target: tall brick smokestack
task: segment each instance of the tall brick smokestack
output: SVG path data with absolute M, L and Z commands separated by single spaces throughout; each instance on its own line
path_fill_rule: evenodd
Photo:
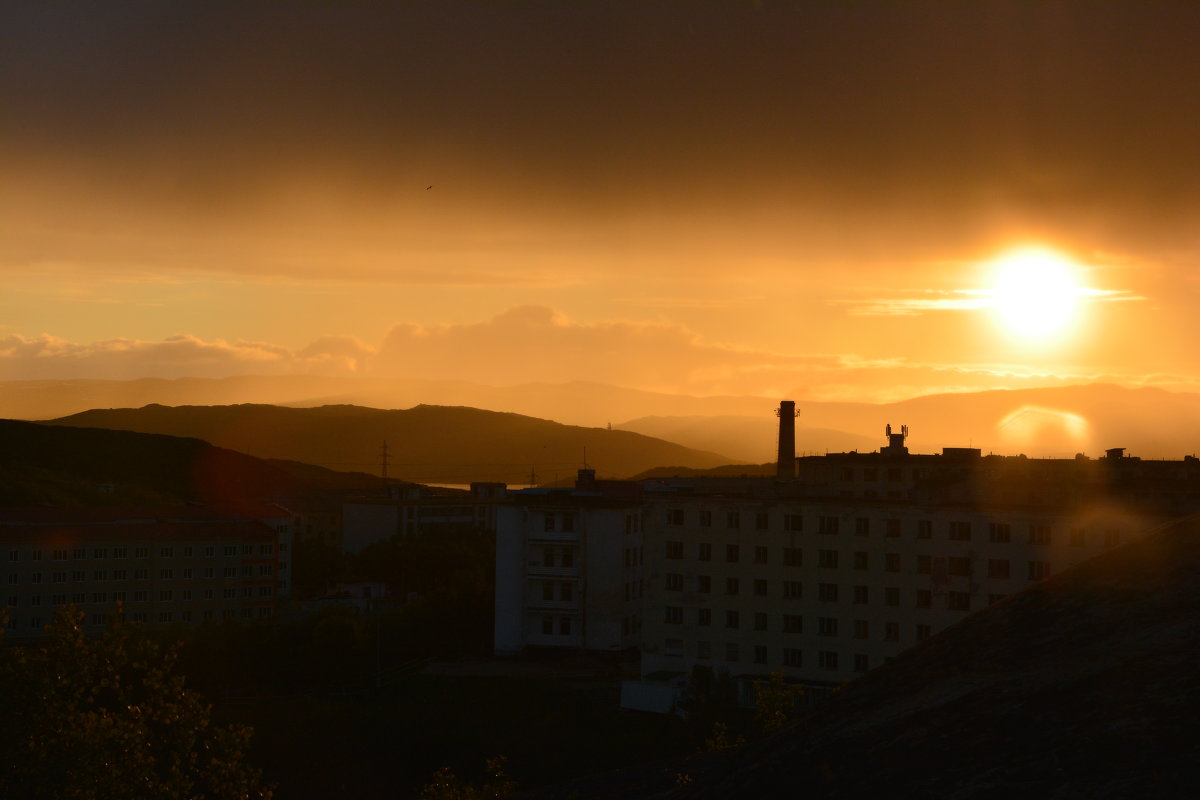
M 795 477 L 795 420 L 796 414 L 794 401 L 783 400 L 776 412 L 779 419 L 777 467 L 777 479 L 791 479 Z

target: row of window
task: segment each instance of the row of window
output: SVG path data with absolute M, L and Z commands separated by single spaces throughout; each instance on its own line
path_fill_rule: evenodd
M 20 585 L 27 580 L 30 585 L 41 585 L 44 581 L 44 576 L 49 576 L 49 583 L 74 583 L 85 582 L 89 580 L 87 572 L 83 570 L 63 571 L 35 572 L 24 574 L 13 572 L 8 574 L 6 582 L 10 585 Z M 172 580 L 177 579 L 190 580 L 198 576 L 207 579 L 218 577 L 216 568 L 208 567 L 197 569 L 188 567 L 177 570 L 173 568 L 162 568 L 158 570 L 158 580 Z M 260 577 L 273 577 L 275 570 L 274 566 L 270 564 L 230 566 L 222 568 L 220 578 L 253 577 L 256 573 Z M 131 571 L 127 569 L 115 569 L 111 570 L 93 570 L 89 579 L 93 582 L 118 582 L 130 580 Z M 137 568 L 132 571 L 132 579 L 136 581 L 149 580 L 151 572 L 148 568 Z
M 817 665 L 819 669 L 835 671 L 839 669 L 839 652 L 830 650 L 817 651 Z M 782 648 L 780 652 L 780 663 L 787 667 L 803 667 L 803 651 L 796 648 Z M 726 642 L 723 651 L 723 662 L 736 663 L 741 660 L 742 649 L 739 643 Z M 753 645 L 751 654 L 753 663 L 762 665 L 769 664 L 770 649 L 765 645 Z M 713 656 L 712 642 L 702 640 L 695 643 L 695 657 L 700 660 L 711 660 Z M 666 639 L 664 649 L 666 655 L 683 655 L 683 641 L 678 639 Z M 865 672 L 869 670 L 869 654 L 853 654 L 853 667 L 856 672 Z
M 1026 543 L 1034 545 L 1050 545 L 1052 541 L 1051 525 L 1045 523 L 1029 523 L 1026 527 Z M 988 522 L 988 541 L 995 543 L 1007 543 L 1013 540 L 1013 524 Z M 948 526 L 948 539 L 952 541 L 970 541 L 974 535 L 971 521 L 951 521 Z M 817 517 L 817 534 L 836 535 L 841 531 L 840 517 L 823 515 Z M 800 514 L 783 514 L 782 521 L 784 531 L 801 533 L 804 529 L 804 516 Z M 885 538 L 897 538 L 902 536 L 903 520 L 896 518 L 882 520 Z M 933 539 L 933 520 L 916 520 L 915 535 L 917 539 Z M 854 520 L 854 532 L 856 536 L 870 536 L 873 519 L 859 517 Z M 1070 531 L 1068 541 L 1071 546 L 1085 546 L 1087 533 L 1085 529 L 1075 528 Z M 725 514 L 725 528 L 741 529 L 741 512 L 728 510 Z M 713 511 L 701 508 L 698 512 L 699 527 L 713 527 Z M 668 510 L 668 525 L 684 525 L 684 509 Z M 1120 531 L 1113 529 L 1104 531 L 1105 546 L 1114 546 L 1120 542 Z M 767 530 L 769 521 L 766 511 L 754 514 L 756 530 Z
M 95 604 L 104 604 L 112 602 L 150 602 L 152 593 L 147 590 L 119 591 L 109 592 L 93 592 L 89 594 L 85 592 L 59 593 L 50 595 L 48 605 L 63 606 L 70 604 L 80 605 L 88 603 Z M 223 599 L 250 598 L 270 598 L 274 596 L 274 587 L 268 585 L 260 586 L 227 587 L 222 590 Z M 194 594 L 192 590 L 161 590 L 156 594 L 159 602 L 188 602 L 193 600 Z M 44 595 L 32 595 L 24 598 L 29 607 L 38 607 L 43 605 Z M 16 608 L 22 606 L 22 596 L 12 595 L 7 597 L 7 606 Z M 199 591 L 199 597 L 204 600 L 213 600 L 216 596 L 215 590 L 210 588 Z
M 138 546 L 132 548 L 125 546 L 91 548 L 90 560 L 128 559 L 132 550 L 132 557 L 136 559 L 150 558 L 150 546 Z M 186 558 L 197 557 L 197 551 L 203 557 L 214 557 L 218 548 L 214 545 L 207 545 L 196 547 L 189 545 L 177 548 L 173 546 L 163 546 L 158 548 L 158 558 L 174 558 L 178 549 L 179 557 Z M 51 549 L 51 561 L 89 560 L 89 548 L 78 547 Z M 255 545 L 250 544 L 226 545 L 221 547 L 221 555 L 226 557 L 254 555 Z M 274 543 L 260 543 L 257 547 L 259 555 L 274 555 L 275 547 Z M 44 554 L 44 549 L 32 549 L 27 551 L 28 561 L 42 561 Z M 20 562 L 22 550 L 10 548 L 8 556 L 10 562 Z M 282 544 L 278 547 L 282 553 L 286 549 L 286 545 Z
M 273 609 L 267 607 L 221 610 L 220 619 L 234 619 L 269 618 L 273 616 Z M 193 611 L 160 611 L 157 615 L 157 623 L 162 624 L 170 624 L 175 622 L 190 623 L 194 621 Z M 87 624 L 94 626 L 106 626 L 112 621 L 111 614 L 106 612 L 94 612 L 87 619 Z M 42 630 L 47 622 L 42 616 L 32 616 L 26 621 L 25 628 L 29 630 Z M 148 623 L 150 616 L 147 612 L 132 611 L 125 616 L 130 622 Z M 20 630 L 22 627 L 20 618 L 9 618 L 6 627 L 10 630 Z M 199 617 L 205 621 L 217 619 L 215 610 L 204 610 Z

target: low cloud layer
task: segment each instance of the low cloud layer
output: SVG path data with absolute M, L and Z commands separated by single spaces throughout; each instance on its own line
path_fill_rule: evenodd
M 48 335 L 31 338 L 13 334 L 0 339 L 0 380 L 104 378 L 123 379 L 295 374 L 418 380 L 455 380 L 494 386 L 590 381 L 646 390 L 695 395 L 753 395 L 814 400 L 893 401 L 922 394 L 1000 388 L 1025 388 L 1103 382 L 1195 390 L 1192 379 L 1164 374 L 1142 376 L 1065 370 L 1032 371 L 1002 364 L 942 365 L 897 359 L 875 361 L 848 354 L 789 354 L 733 347 L 708 341 L 682 325 L 656 322 L 611 321 L 579 323 L 546 306 L 521 306 L 478 323 L 423 327 L 409 322 L 394 326 L 377 350 L 351 336 L 326 335 L 297 350 L 265 342 L 175 336 L 159 341 L 121 339 L 80 344 Z

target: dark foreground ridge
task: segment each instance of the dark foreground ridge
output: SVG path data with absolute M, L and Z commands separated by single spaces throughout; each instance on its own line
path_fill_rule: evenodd
M 969 800 L 1009 798 L 1200 798 L 1200 520 L 1189 518 L 1053 577 L 968 618 L 836 693 L 832 699 L 769 740 L 648 771 L 605 776 L 539 793 L 537 797 L 618 798 L 951 798 Z

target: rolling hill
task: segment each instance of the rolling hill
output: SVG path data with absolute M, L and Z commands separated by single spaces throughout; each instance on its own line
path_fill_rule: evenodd
M 325 406 L 314 408 L 290 408 L 262 405 L 200 406 L 169 407 L 154 404 L 138 409 L 98 409 L 51 421 L 53 425 L 118 429 L 199 438 L 216 445 L 262 457 L 299 461 L 338 470 L 379 471 L 382 441 L 389 445 L 389 476 L 426 483 L 466 483 L 477 479 L 526 484 L 532 471 L 542 480 L 571 477 L 585 461 L 601 475 L 622 477 L 663 465 L 706 468 L 731 462 L 730 458 L 625 431 L 570 426 L 526 416 L 461 407 L 419 406 L 405 410 L 383 410 L 352 406 Z

